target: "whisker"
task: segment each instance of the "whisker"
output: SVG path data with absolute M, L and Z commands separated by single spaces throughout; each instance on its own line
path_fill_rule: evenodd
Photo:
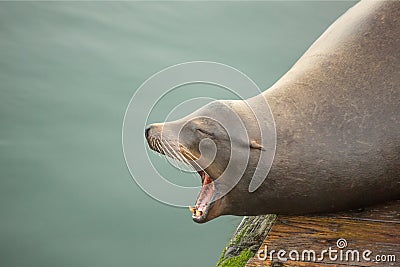
M 181 143 L 177 142 L 177 144 L 169 142 L 168 140 L 164 140 L 156 138 L 150 138 L 149 142 L 153 149 L 157 151 L 158 156 L 162 157 L 165 160 L 169 161 L 167 157 L 171 158 L 174 162 L 176 167 L 182 172 L 185 171 L 185 173 L 188 172 L 192 175 L 197 178 L 197 174 L 198 170 L 203 170 L 201 166 L 196 162 L 197 158 L 184 146 Z
M 173 158 L 173 155 L 172 155 L 170 150 L 169 149 L 165 144 L 163 140 L 161 143 L 161 144 L 163 151 L 165 155 L 171 157 L 169 158 Z
M 185 151 L 185 153 L 189 154 L 190 157 L 195 159 L 191 161 L 194 163 L 200 170 L 203 170 L 208 176 L 208 172 L 207 174 L 204 169 L 196 162 L 197 158 L 187 149 L 183 146 L 180 147 Z
M 182 153 L 180 150 L 180 149 L 176 152 L 180 155 L 180 158 L 183 162 L 192 167 L 188 160 Z M 179 145 L 179 149 L 181 146 L 179 143 Z
M 189 166 L 188 167 L 193 171 L 188 171 L 190 170 L 186 171 L 189 172 L 194 175 L 196 176 L 198 175 L 193 173 L 193 172 L 197 172 L 193 165 L 189 163 L 189 162 L 184 156 L 181 152 L 180 150 L 177 150 L 172 147 L 170 143 L 166 142 L 166 143 L 171 149 L 174 153 L 174 154 L 179 161 L 177 163 L 182 172 L 182 165 L 181 165 L 183 162 L 185 167 Z M 178 143 L 178 145 L 174 145 L 175 148 L 180 146 L 182 145 Z
M 196 161 L 194 160 L 198 160 L 198 158 L 191 153 L 187 148 L 181 145 L 181 146 L 180 148 L 184 150 L 185 153 L 189 155 L 187 156 L 189 156 L 191 160 Z
M 171 152 L 174 156 L 173 158 L 177 166 L 178 165 L 179 167 L 179 160 L 177 159 L 180 159 L 180 155 L 178 155 L 178 154 L 175 150 L 171 145 L 169 142 L 165 142 L 166 144 L 167 145 L 168 145 L 171 150 Z
M 161 153 L 163 153 L 163 151 L 159 143 L 160 142 L 155 142 L 155 146 L 157 149 L 159 153 L 156 153 L 161 157 L 162 157 Z

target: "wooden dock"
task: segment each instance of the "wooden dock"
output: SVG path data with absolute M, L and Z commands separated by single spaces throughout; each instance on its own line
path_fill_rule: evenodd
M 246 266 L 250 267 L 269 266 L 313 266 L 317 267 L 336 266 L 400 266 L 400 200 L 389 204 L 375 207 L 360 211 L 317 216 L 278 216 L 269 233 L 260 248 L 261 250 L 266 246 L 269 253 L 274 250 L 272 260 L 268 257 L 261 261 L 257 255 L 249 260 Z M 285 250 L 287 254 L 280 257 L 289 260 L 279 260 L 277 254 L 279 250 Z M 329 250 L 329 246 L 338 252 L 332 252 L 329 258 L 328 251 L 321 256 L 322 250 Z M 316 252 L 315 260 L 309 250 Z M 294 252 L 289 256 L 290 251 L 297 251 L 299 256 Z M 264 255 L 260 254 L 262 260 Z
M 280 216 L 248 217 L 248 221 L 244 221 L 235 234 L 225 250 L 225 259 L 228 258 L 227 264 L 217 266 L 244 266 L 239 264 L 229 264 L 229 259 L 242 256 L 244 251 L 252 251 L 245 266 L 251 267 L 269 266 L 274 267 L 322 267 L 345 266 L 400 266 L 400 200 L 386 204 L 372 207 L 362 210 L 331 214 L 307 216 Z M 254 225 L 262 225 L 263 220 L 269 222 L 263 225 L 261 230 L 254 236 Z M 262 237 L 256 246 L 254 239 Z M 251 230 L 243 231 L 246 227 Z M 228 255 L 233 251 L 235 255 Z M 224 254 L 220 263 L 224 260 Z M 267 255 L 264 254 L 267 249 Z

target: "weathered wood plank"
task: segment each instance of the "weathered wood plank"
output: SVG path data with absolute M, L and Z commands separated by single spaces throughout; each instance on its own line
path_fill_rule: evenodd
M 328 250 L 330 246 L 332 249 L 340 251 L 336 245 L 336 241 L 341 238 L 346 239 L 348 246 L 342 251 L 344 253 L 349 250 L 359 250 L 360 259 L 363 251 L 368 250 L 374 251 L 372 255 L 394 255 L 400 260 L 400 238 L 398 234 L 400 229 L 400 225 L 395 223 L 368 222 L 364 221 L 360 223 L 354 220 L 311 217 L 279 217 L 272 229 L 268 237 L 264 242 L 262 247 L 267 245 L 268 251 L 278 251 L 282 249 L 288 252 L 292 250 L 297 250 L 300 254 L 304 250 L 314 250 L 318 256 L 324 249 Z M 324 259 L 316 261 L 326 263 L 339 263 L 328 259 L 330 258 L 326 254 Z M 361 259 L 362 266 L 371 266 L 376 264 L 372 262 L 366 262 Z M 344 262 L 357 265 L 361 262 L 349 260 Z M 273 259 L 277 259 L 276 254 Z
M 262 261 L 256 256 L 250 259 L 246 266 L 252 267 L 261 266 L 314 266 L 318 267 L 333 266 L 400 266 L 400 225 L 399 221 L 400 201 L 396 201 L 388 204 L 373 207 L 360 211 L 321 215 L 307 216 L 279 216 L 260 248 L 268 250 L 268 254 L 274 251 L 271 256 Z M 389 257 L 394 257 L 396 261 L 392 258 L 387 262 L 379 262 L 373 261 L 377 255 Z M 321 251 L 328 250 L 338 250 L 331 255 L 337 255 L 338 259 L 330 258 L 326 251 L 322 258 Z M 315 251 L 315 258 L 308 258 L 309 252 L 305 253 L 305 259 L 300 258 L 304 250 Z M 338 239 L 345 239 L 347 244 L 344 248 L 338 248 L 337 243 Z M 295 260 L 290 260 L 289 253 L 296 250 L 300 256 Z M 365 250 L 371 250 L 371 255 L 365 255 L 372 260 L 365 260 L 362 255 Z M 287 253 L 278 258 L 277 251 L 283 250 Z M 296 258 L 297 254 L 293 252 L 292 257 Z M 281 258 L 288 258 L 287 262 Z
M 379 205 L 372 206 L 361 210 L 349 211 L 331 214 L 321 215 L 318 216 L 324 217 L 347 218 L 355 220 L 369 220 L 376 221 L 389 222 L 400 223 L 400 200 L 398 200 Z

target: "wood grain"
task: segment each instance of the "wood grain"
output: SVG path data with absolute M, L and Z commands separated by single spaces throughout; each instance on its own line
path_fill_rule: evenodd
M 400 266 L 400 222 L 399 218 L 400 208 L 400 201 L 395 201 L 384 205 L 372 207 L 361 211 L 355 211 L 333 214 L 306 216 L 279 216 L 260 248 L 263 249 L 266 247 L 269 253 L 274 250 L 272 259 L 260 260 L 257 255 L 249 260 L 246 266 L 250 267 L 267 266 L 281 267 L 294 266 L 353 266 Z M 342 252 L 342 260 L 335 260 L 329 257 L 327 253 L 321 258 L 321 252 L 330 248 L 337 251 L 338 258 Z M 302 250 L 314 250 L 317 257 L 310 262 L 307 258 L 302 261 L 301 257 Z M 382 255 L 396 258 L 397 262 L 377 262 L 372 260 L 378 255 Z M 299 260 L 291 260 L 287 254 L 292 250 L 296 250 L 300 255 Z M 345 239 L 348 245 L 342 249 L 337 248 L 337 239 Z M 287 251 L 283 257 L 289 258 L 287 261 L 283 261 L 277 257 L 277 251 L 282 250 Z M 369 250 L 373 252 L 369 257 L 371 261 L 363 259 L 362 254 L 365 250 Z M 348 250 L 352 251 L 357 250 L 359 254 L 359 260 L 348 254 L 348 259 L 346 259 L 346 253 L 352 253 Z

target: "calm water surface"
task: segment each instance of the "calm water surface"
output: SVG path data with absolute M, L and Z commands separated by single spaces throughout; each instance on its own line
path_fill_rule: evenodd
M 187 210 L 163 205 L 144 194 L 130 177 L 124 162 L 121 145 L 121 129 L 124 112 L 132 94 L 149 76 L 170 65 L 193 60 L 209 60 L 228 64 L 246 73 L 262 88 L 267 88 L 287 70 L 328 25 L 354 3 L 346 2 L 222 2 L 218 3 L 150 2 L 73 2 L 67 3 L 31 2 L 1 2 L 0 7 L 0 192 L 0 266 L 97 266 L 213 266 L 240 218 L 227 216 L 203 225 L 193 223 Z M 183 180 L 194 179 L 166 166 L 166 171 Z M 221 93 L 219 98 L 230 97 Z

